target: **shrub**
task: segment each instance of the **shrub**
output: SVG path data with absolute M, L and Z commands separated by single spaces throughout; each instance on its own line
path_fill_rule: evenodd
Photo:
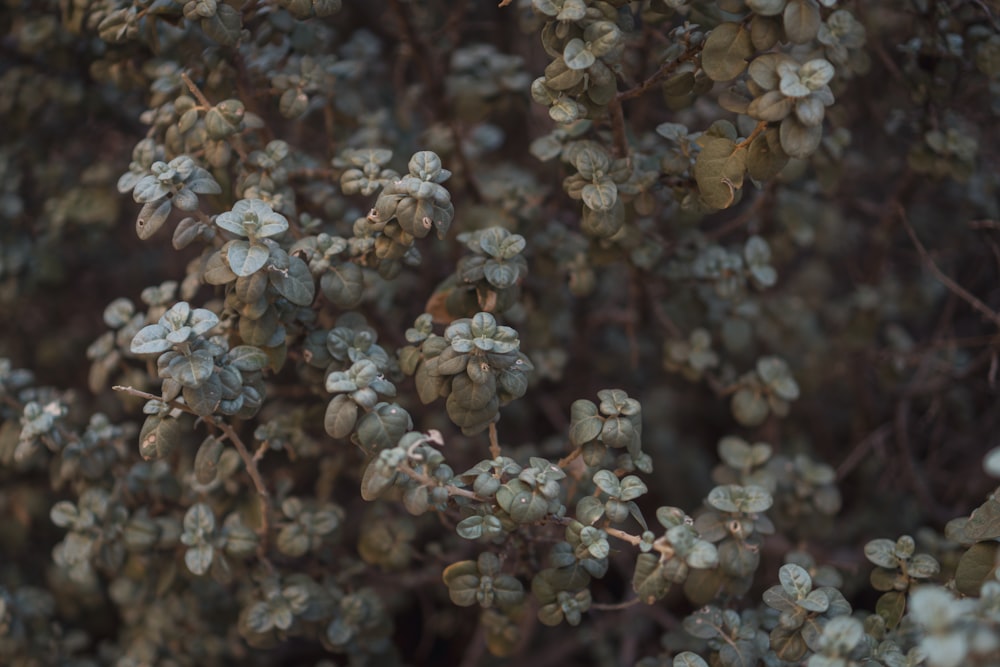
M 0 656 L 10 665 L 226 665 L 555 664 L 711 666 L 990 665 L 1000 661 L 1000 505 L 996 415 L 998 204 L 996 113 L 1000 113 L 1000 26 L 987 3 L 802 0 L 533 0 L 481 2 L 11 0 L 3 17 L 0 152 L 0 299 L 10 325 L 0 337 Z

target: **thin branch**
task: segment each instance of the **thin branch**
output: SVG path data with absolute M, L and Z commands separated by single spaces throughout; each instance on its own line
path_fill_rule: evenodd
M 400 0 L 390 0 L 390 8 L 401 24 L 402 32 L 400 36 L 408 50 L 417 64 L 430 98 L 434 99 L 442 89 L 443 79 L 438 76 L 436 63 L 431 55 L 437 52 L 433 49 L 430 49 L 421 37 Z
M 997 32 L 1000 32 L 1000 26 L 989 7 L 983 0 L 972 0 L 974 4 L 981 8 L 983 12 L 987 17 L 989 21 Z
M 849 474 L 865 459 L 872 448 L 883 444 L 893 430 L 893 425 L 890 423 L 885 423 L 870 433 L 857 443 L 852 450 L 836 470 L 836 478 L 838 481 L 842 480 Z
M 737 150 L 749 147 L 750 145 L 769 125 L 768 121 L 759 121 L 754 129 L 749 136 L 735 146 Z
M 439 485 L 437 480 L 412 468 L 408 463 L 403 463 L 396 467 L 402 473 L 424 486 L 431 487 L 435 487 Z M 480 502 L 487 502 L 487 500 L 479 496 L 473 491 L 453 485 L 448 484 L 443 486 L 451 496 L 459 496 Z
M 214 423 L 233 444 L 244 463 L 258 495 L 261 515 L 261 524 L 259 532 L 261 539 L 258 549 L 258 557 L 270 568 L 270 563 L 267 557 L 268 539 L 270 528 L 270 522 L 271 505 L 269 492 L 257 466 L 257 461 L 250 453 L 242 440 L 230 424 L 207 419 L 208 423 Z
M 665 63 L 651 76 L 633 88 L 620 92 L 616 95 L 615 99 L 619 101 L 623 101 L 639 97 L 643 95 L 654 86 L 674 72 L 680 65 L 694 58 L 699 51 L 698 47 L 688 44 L 686 50 L 677 59 Z
M 205 109 L 210 109 L 214 106 L 207 98 L 197 85 L 193 81 L 186 72 L 182 72 L 181 77 L 182 81 Z M 248 161 L 248 155 L 239 134 L 232 136 L 231 146 L 243 161 Z
M 613 611 L 624 610 L 634 606 L 640 602 L 640 598 L 636 597 L 619 603 L 592 603 L 589 608 L 592 610 Z
M 499 444 L 497 431 L 496 422 L 491 422 L 489 426 L 490 452 L 493 459 L 497 459 L 501 457 L 501 448 Z
M 969 221 L 968 226 L 972 229 L 990 229 L 995 230 L 1000 229 L 1000 221 L 988 219 Z
M 608 535 L 628 543 L 634 546 L 638 546 L 644 542 L 639 536 L 633 535 L 622 530 L 610 527 L 604 527 L 603 529 Z M 669 559 L 675 557 L 675 551 L 670 543 L 663 538 L 655 540 L 652 546 L 653 550 L 661 554 L 662 559 Z
M 462 138 L 455 121 L 453 120 L 449 122 L 449 129 L 453 139 L 455 153 L 462 170 L 465 183 L 465 188 L 476 203 L 482 203 L 484 200 L 474 174 L 475 173 L 462 146 Z
M 197 85 L 196 85 L 186 72 L 182 72 L 181 77 L 182 81 L 195 97 L 201 105 L 207 109 L 214 107 Z
M 582 454 L 582 447 L 578 447 L 558 461 L 556 465 L 561 469 L 563 469 L 570 465 L 572 462 Z
M 251 454 L 242 440 L 230 424 L 216 420 L 211 416 L 205 416 L 199 415 L 186 405 L 175 400 L 165 403 L 171 407 L 193 415 L 201 419 L 214 428 L 220 430 L 233 445 L 242 459 L 253 484 L 259 499 L 261 508 L 261 525 L 257 532 L 260 538 L 257 552 L 260 559 L 270 570 L 272 566 L 267 556 L 268 542 L 271 521 L 270 517 L 271 509 L 270 494 L 257 466 L 257 461 Z M 163 402 L 162 397 L 127 386 L 116 385 L 111 388 L 115 391 L 120 391 L 136 397 Z
M 615 156 L 622 158 L 628 156 L 628 147 L 622 103 L 618 97 L 612 99 L 608 106 L 613 137 Z
M 904 208 L 901 204 L 897 204 L 897 211 L 900 219 L 926 268 L 949 290 L 976 310 L 1000 329 L 1000 315 L 986 304 L 968 291 L 943 272 L 930 256 L 922 243 L 917 236 L 907 216 Z

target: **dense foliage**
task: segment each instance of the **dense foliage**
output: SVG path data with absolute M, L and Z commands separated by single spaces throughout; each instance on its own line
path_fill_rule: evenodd
M 989 2 L 949 0 L 504 0 L 374 0 L 4 0 L 0 33 L 0 482 L 0 663 L 20 667 L 279 665 L 547 665 L 899 667 L 1000 664 L 1000 461 L 997 387 L 1000 315 L 1000 23 Z

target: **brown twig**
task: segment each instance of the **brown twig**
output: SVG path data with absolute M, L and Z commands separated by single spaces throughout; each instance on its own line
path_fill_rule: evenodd
M 439 485 L 437 480 L 412 468 L 408 463 L 402 463 L 396 468 L 401 472 L 423 486 L 431 487 L 435 487 Z M 451 496 L 459 496 L 480 502 L 487 502 L 487 500 L 479 496 L 475 492 L 453 485 L 448 484 L 443 486 Z
M 705 232 L 705 239 L 709 241 L 717 241 L 727 236 L 752 221 L 771 200 L 774 183 L 772 182 L 767 187 L 765 191 L 758 193 L 748 207 L 735 217 L 715 229 Z
M 233 444 L 244 464 L 253 484 L 259 499 L 261 508 L 261 524 L 257 532 L 260 538 L 257 552 L 260 560 L 269 570 L 273 567 L 267 556 L 271 509 L 270 494 L 257 466 L 257 461 L 251 454 L 236 431 L 230 424 L 216 420 L 211 416 L 205 416 L 199 415 L 188 406 L 177 401 L 170 401 L 165 403 L 171 407 L 198 417 L 214 428 L 220 430 L 226 438 Z M 115 391 L 120 391 L 139 398 L 164 402 L 161 397 L 127 386 L 116 385 L 111 388 Z
M 499 444 L 497 431 L 496 422 L 491 422 L 489 426 L 490 452 L 493 459 L 498 459 L 501 455 L 501 448 Z
M 888 423 L 882 425 L 870 433 L 857 443 L 848 455 L 836 470 L 836 478 L 838 481 L 842 480 L 854 470 L 866 457 L 871 449 L 884 443 L 893 430 L 892 424 Z
M 198 101 L 200 105 L 206 109 L 210 109 L 214 106 L 207 98 L 197 85 L 193 81 L 186 72 L 181 72 L 181 79 Z M 248 155 L 242 141 L 241 137 L 237 134 L 232 136 L 232 140 L 230 144 L 243 161 L 248 161 Z
M 193 81 L 186 72 L 182 72 L 181 77 L 182 81 L 198 101 L 200 105 L 207 109 L 214 107 L 197 85 Z
M 977 5 L 983 12 L 993 27 L 995 31 L 1000 32 L 1000 25 L 987 4 L 982 0 L 972 0 L 973 4 Z
M 590 610 L 615 611 L 624 610 L 634 606 L 640 602 L 639 598 L 637 597 L 618 603 L 592 603 L 590 606 Z
M 986 304 L 956 282 L 941 270 L 930 256 L 922 243 L 917 236 L 908 218 L 904 207 L 897 203 L 897 213 L 919 255 L 922 262 L 929 271 L 950 291 L 968 304 L 1000 329 L 1000 315 Z
M 1000 229 L 1000 221 L 986 219 L 971 221 L 967 225 L 972 229 L 991 229 L 993 230 Z
M 658 83 L 671 74 L 683 63 L 693 59 L 699 50 L 697 46 L 693 46 L 688 44 L 686 50 L 677 59 L 665 63 L 651 76 L 636 86 L 627 90 L 619 92 L 614 99 L 619 101 L 623 101 L 635 98 L 641 96 Z
M 578 447 L 564 457 L 559 460 L 556 465 L 561 469 L 563 469 L 567 467 L 576 459 L 582 454 L 582 448 Z
M 769 125 L 768 121 L 759 121 L 754 129 L 747 138 L 736 145 L 735 149 L 738 150 L 747 148 Z
M 624 116 L 621 100 L 616 97 L 609 103 L 608 108 L 612 130 L 614 146 L 614 152 L 616 157 L 623 158 L 629 155 Z

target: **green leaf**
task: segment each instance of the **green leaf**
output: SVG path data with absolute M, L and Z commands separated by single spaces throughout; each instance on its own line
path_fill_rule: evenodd
M 167 328 L 159 324 L 153 324 L 144 327 L 135 334 L 130 344 L 130 351 L 134 354 L 158 354 L 166 351 L 172 348 L 172 344 L 166 339 L 168 332 Z
M 364 288 L 363 270 L 354 262 L 345 262 L 332 267 L 321 276 L 320 287 L 323 295 L 336 306 L 343 309 L 351 309 L 356 307 L 362 300 Z
M 802 637 L 798 628 L 786 628 L 782 626 L 777 626 L 770 634 L 770 644 L 777 657 L 784 661 L 796 663 L 800 660 L 807 654 L 809 649 Z
M 790 115 L 781 122 L 780 129 L 780 144 L 783 151 L 790 157 L 804 159 L 814 153 L 819 146 L 822 138 L 822 125 L 808 126 L 801 123 L 796 116 Z
M 791 113 L 795 106 L 795 100 L 786 96 L 778 90 L 773 90 L 767 92 L 751 101 L 746 113 L 754 119 L 772 122 L 781 121 Z
M 584 70 L 593 65 L 596 59 L 594 54 L 588 48 L 584 41 L 579 38 L 572 38 L 566 45 L 563 52 L 563 58 L 567 67 L 573 70 Z
M 153 201 L 145 203 L 139 213 L 136 220 L 136 232 L 138 237 L 142 240 L 146 240 L 152 237 L 163 225 L 166 221 L 172 209 L 172 199 L 165 199 L 161 201 Z
M 826 644 L 833 646 L 838 653 L 842 655 L 846 654 L 853 650 L 864 638 L 865 632 L 862 622 L 855 618 L 847 616 L 842 616 L 831 619 L 824 628 L 823 633 Z
M 589 50 L 596 56 L 601 57 L 609 55 L 616 51 L 622 46 L 623 38 L 621 29 L 614 22 L 603 20 L 593 22 L 587 26 L 584 32 L 584 38 Z
M 795 44 L 804 44 L 811 41 L 816 37 L 821 24 L 821 17 L 819 7 L 815 0 L 789 0 L 783 12 L 783 22 L 785 34 L 788 40 Z
M 393 484 L 396 476 L 396 469 L 388 470 L 384 470 L 377 456 L 366 467 L 362 477 L 360 492 L 363 499 L 367 501 L 372 501 L 376 499 Z
M 280 294 L 294 304 L 304 306 L 311 306 L 315 293 L 315 285 L 307 264 L 298 257 L 292 255 L 289 259 L 289 265 L 287 269 L 281 270 L 276 269 L 269 272 L 270 282 Z
M 324 428 L 331 437 L 338 438 L 344 438 L 349 436 L 357 423 L 358 407 L 346 394 L 341 394 L 334 397 L 327 406 L 324 419 Z
M 699 569 L 714 568 L 718 565 L 719 559 L 718 552 L 715 546 L 709 542 L 702 540 L 695 542 L 691 550 L 685 557 L 685 561 L 690 567 Z
M 262 243 L 252 243 L 242 240 L 229 241 L 226 256 L 230 269 L 238 276 L 249 276 L 264 267 L 270 255 L 268 247 Z
M 196 454 L 194 465 L 195 476 L 199 484 L 206 485 L 211 483 L 218 477 L 218 465 L 225 448 L 224 443 L 215 437 L 209 436 L 203 442 Z
M 881 567 L 892 569 L 896 569 L 899 564 L 895 554 L 895 544 L 892 540 L 882 538 L 869 541 L 865 546 L 864 551 L 865 557 L 871 562 Z
M 617 187 L 610 177 L 605 176 L 595 183 L 589 183 L 583 187 L 581 194 L 584 204 L 595 211 L 610 211 L 617 201 L 618 195 Z
M 875 612 L 884 618 L 889 629 L 894 629 L 899 623 L 904 615 L 906 604 L 906 598 L 905 593 L 896 591 L 892 591 L 882 594 L 876 603 Z
M 231 349 L 227 355 L 227 362 L 242 372 L 250 372 L 262 370 L 268 365 L 268 358 L 265 352 L 256 346 L 248 345 L 240 345 Z
M 940 564 L 931 556 L 927 554 L 916 554 L 910 560 L 908 570 L 909 575 L 915 578 L 922 579 L 927 579 L 937 575 L 940 571 Z
M 357 436 L 360 443 L 367 451 L 372 452 L 394 446 L 407 430 L 412 427 L 412 421 L 408 412 L 395 403 L 381 403 L 373 410 L 362 417 L 357 424 Z
M 189 508 L 185 514 L 183 521 L 183 532 L 201 537 L 199 539 L 203 538 L 214 531 L 216 523 L 215 516 L 211 508 L 204 503 L 196 503 Z
M 559 21 L 563 21 L 572 22 L 582 20 L 586 15 L 586 5 L 584 0 L 564 0 L 560 3 L 561 7 L 555 18 Z
M 207 350 L 201 349 L 186 355 L 179 355 L 173 358 L 167 367 L 166 373 L 185 387 L 195 388 L 200 386 L 211 377 L 214 370 L 214 361 L 212 356 Z
M 481 383 L 474 382 L 466 375 L 457 375 L 452 382 L 452 392 L 449 396 L 449 404 L 469 410 L 480 410 L 496 399 L 496 393 L 495 376 L 491 373 L 485 376 L 485 381 Z
M 714 137 L 703 137 L 703 146 L 696 159 L 693 174 L 697 182 L 702 200 L 710 207 L 718 209 L 726 208 L 734 203 L 737 191 L 742 188 L 748 153 L 746 148 L 737 148 L 736 142 L 730 139 Z
M 158 415 L 148 415 L 139 434 L 139 453 L 145 460 L 157 460 L 168 456 L 175 448 L 182 436 L 182 428 L 179 420 L 171 417 L 162 417 Z
M 756 138 L 751 144 L 748 150 L 747 165 L 748 175 L 753 179 L 760 181 L 766 181 L 776 176 L 788 164 L 789 156 L 782 150 L 778 130 L 774 128 L 770 128 Z
M 712 606 L 708 606 L 691 614 L 685 618 L 682 624 L 684 630 L 695 638 L 707 640 L 719 637 L 722 632 L 723 620 L 723 613 L 718 607 Z
M 80 514 L 77 508 L 71 501 L 58 501 L 50 510 L 50 520 L 57 526 L 64 528 L 69 528 L 78 521 Z
M 507 486 L 502 486 L 497 495 L 497 501 L 511 517 L 512 520 L 519 524 L 532 523 L 546 517 L 548 505 L 548 500 L 539 494 L 528 491 L 523 491 L 515 494 L 505 502 L 500 499 L 508 497 L 503 493 Z
M 709 667 L 705 660 L 695 653 L 688 651 L 684 651 L 673 657 L 672 667 Z
M 214 549 L 212 545 L 207 543 L 201 543 L 189 548 L 185 553 L 185 563 L 188 569 L 194 574 L 200 576 L 205 574 L 211 566 L 214 554 Z
M 593 496 L 585 496 L 578 501 L 576 508 L 576 517 L 579 522 L 585 525 L 592 525 L 604 515 L 604 502 Z
M 632 586 L 639 599 L 646 604 L 653 604 L 666 595 L 670 587 L 670 581 L 664 577 L 661 563 L 658 555 L 651 553 L 638 554 L 632 580 Z
M 610 496 L 618 498 L 621 488 L 620 481 L 611 470 L 600 470 L 594 474 L 593 479 L 594 484 L 604 492 Z
M 973 511 L 964 529 L 966 537 L 972 540 L 982 541 L 1000 538 L 1000 499 L 995 495 L 991 495 L 985 503 Z
M 280 530 L 276 541 L 276 545 L 279 551 L 283 554 L 294 558 L 303 556 L 308 552 L 310 545 L 310 538 L 301 525 L 296 523 L 286 525 Z
M 743 387 L 734 394 L 731 404 L 731 409 L 734 417 L 740 424 L 750 427 L 757 426 L 764 422 L 769 413 L 768 401 L 760 393 L 752 388 Z
M 718 546 L 719 563 L 722 570 L 731 576 L 744 577 L 753 575 L 759 565 L 760 557 L 759 549 L 740 541 L 734 540 L 725 540 Z
M 974 543 L 960 558 L 955 573 L 955 585 L 957 590 L 964 595 L 976 597 L 980 595 L 982 584 L 989 578 L 993 577 L 997 568 L 1000 543 L 992 541 Z
M 549 113 L 550 118 L 556 122 L 562 124 L 570 124 L 584 117 L 587 111 L 586 107 L 569 97 L 561 96 L 550 106 Z
M 218 3 L 215 15 L 201 20 L 201 28 L 207 36 L 222 45 L 232 47 L 238 43 L 242 32 L 242 14 L 232 6 L 222 3 Z
M 221 380 L 218 375 L 214 374 L 198 387 L 184 387 L 183 396 L 186 404 L 197 414 L 201 416 L 211 415 L 219 406 L 223 393 Z
M 746 69 L 748 60 L 754 53 L 750 32 L 740 24 L 729 22 L 725 22 L 718 25 L 710 32 L 705 42 L 702 53 L 702 66 L 706 75 L 714 81 L 728 81 L 737 77 Z
M 205 263 L 203 278 L 206 283 L 213 285 L 224 285 L 236 280 L 237 277 L 223 259 L 223 253 L 219 251 L 212 254 Z
M 743 488 L 743 496 L 740 502 L 740 511 L 747 513 L 755 513 L 764 512 L 772 506 L 773 502 L 773 498 L 769 492 L 762 487 L 754 485 L 748 485 Z
M 511 263 L 492 260 L 485 263 L 483 267 L 484 275 L 486 279 L 490 284 L 498 289 L 506 289 L 513 286 L 517 281 L 519 277 L 519 273 L 517 267 Z
M 781 33 L 782 27 L 780 21 L 756 12 L 751 22 L 750 27 L 751 40 L 756 52 L 766 52 L 771 50 L 777 43 L 781 37 Z
M 821 590 L 813 590 L 806 597 L 797 601 L 798 606 L 811 612 L 818 613 L 823 613 L 829 608 L 830 602 L 826 594 Z
M 266 347 L 279 328 L 278 316 L 274 306 L 267 309 L 260 318 L 241 317 L 239 321 L 239 334 L 245 343 L 260 347 Z
M 461 403 L 458 392 L 452 391 L 446 402 L 446 407 L 449 418 L 462 429 L 464 434 L 471 435 L 484 431 L 497 416 L 499 409 L 499 401 L 495 394 L 489 402 L 480 407 L 470 407 Z
M 741 495 L 742 488 L 736 485 L 727 485 L 723 486 L 716 486 L 710 491 L 705 501 L 714 508 L 723 512 L 736 512 L 740 511 L 739 502 L 739 495 Z
M 302 116 L 308 110 L 309 102 L 309 98 L 307 94 L 298 88 L 289 88 L 283 92 L 279 99 L 279 113 L 286 118 L 291 119 L 296 119 Z
M 484 517 L 476 515 L 465 518 L 456 525 L 456 533 L 464 539 L 472 540 L 476 540 L 483 536 L 484 530 Z
M 596 439 L 600 434 L 604 425 L 604 421 L 601 417 L 596 415 L 596 407 L 590 401 L 583 401 L 593 409 L 594 414 L 578 419 L 574 419 L 571 423 L 569 433 L 570 442 L 576 447 L 580 447 L 585 443 Z
M 790 594 L 781 586 L 773 586 L 762 593 L 762 601 L 771 608 L 781 612 L 789 612 L 794 611 L 797 605 L 791 594 Z
M 610 417 L 604 421 L 600 437 L 604 444 L 613 448 L 627 448 L 631 445 L 633 440 L 638 436 L 630 419 L 623 417 Z
M 471 360 L 471 356 L 468 352 L 474 347 L 469 339 L 460 339 L 453 342 L 451 347 L 446 348 L 441 354 L 428 361 L 428 371 L 434 375 L 443 376 L 451 376 L 459 374 L 466 370 Z

